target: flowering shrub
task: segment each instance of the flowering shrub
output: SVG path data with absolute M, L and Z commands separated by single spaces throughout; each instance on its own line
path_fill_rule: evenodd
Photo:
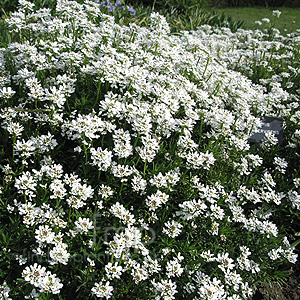
M 119 26 L 112 16 L 101 13 L 99 4 L 87 1 L 82 5 L 74 1 L 58 0 L 55 13 L 47 9 L 34 10 L 30 2 L 20 0 L 21 9 L 6 20 L 19 39 L 0 50 L 1 163 L 3 179 L 1 191 L 1 284 L 0 295 L 5 299 L 110 299 L 244 299 L 252 295 L 256 286 L 266 279 L 283 278 L 277 267 L 284 263 L 296 263 L 297 257 L 283 223 L 283 216 L 289 216 L 297 223 L 300 204 L 300 174 L 294 166 L 294 157 L 299 155 L 299 114 L 297 94 L 289 93 L 276 84 L 270 89 L 254 83 L 240 72 L 229 69 L 236 67 L 234 52 L 243 60 L 243 46 L 247 48 L 246 34 L 250 39 L 253 33 L 242 31 L 235 36 L 226 29 L 214 33 L 209 25 L 194 31 L 170 36 L 170 28 L 164 17 L 156 13 L 152 14 L 149 28 L 140 27 L 133 23 L 128 26 Z M 271 132 L 262 147 L 251 146 L 248 140 L 261 124 L 259 117 L 266 114 L 287 118 L 291 138 L 280 147 L 276 142 L 276 136 Z M 235 43 L 240 34 L 245 40 Z M 298 40 L 291 38 L 289 47 Z

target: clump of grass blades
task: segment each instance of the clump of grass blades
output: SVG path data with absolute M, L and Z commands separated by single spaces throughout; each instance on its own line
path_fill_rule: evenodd
M 229 28 L 234 32 L 238 30 L 243 25 L 243 21 L 236 21 L 229 17 L 224 14 L 219 14 L 215 11 L 207 10 L 198 6 L 193 8 L 188 8 L 181 12 L 176 7 L 168 8 L 161 8 L 157 10 L 161 15 L 165 16 L 167 20 L 170 25 L 172 32 L 179 32 L 183 30 L 195 30 L 202 25 L 208 24 L 209 25 L 218 28 L 225 27 Z M 140 5 L 135 7 L 136 13 L 135 17 L 127 20 L 128 22 L 132 21 L 139 25 L 144 26 L 148 26 L 150 22 L 150 16 L 153 11 L 153 6 L 146 6 Z

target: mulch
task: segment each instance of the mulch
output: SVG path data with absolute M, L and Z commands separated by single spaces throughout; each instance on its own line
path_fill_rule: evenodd
M 287 285 L 281 285 L 275 282 L 271 284 L 266 284 L 258 289 L 255 294 L 250 300 L 300 300 L 300 262 L 298 261 L 291 269 L 291 274 L 287 281 Z

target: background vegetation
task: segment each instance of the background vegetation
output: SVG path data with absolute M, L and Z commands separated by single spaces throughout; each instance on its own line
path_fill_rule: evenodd
M 125 3 L 131 5 L 136 9 L 135 21 L 145 25 L 149 22 L 149 17 L 152 11 L 155 10 L 166 16 L 167 20 L 170 24 L 173 32 L 183 30 L 194 30 L 198 27 L 204 24 L 221 27 L 226 26 L 235 32 L 239 28 L 255 30 L 256 29 L 265 29 L 254 22 L 266 18 L 272 19 L 270 25 L 280 30 L 282 34 L 285 34 L 293 32 L 300 27 L 300 9 L 294 9 L 300 6 L 300 1 L 296 0 L 195 0 L 129 0 Z M 0 16 L 5 17 L 11 12 L 16 10 L 18 6 L 18 0 L 0 0 Z M 56 5 L 56 0 L 34 0 L 35 6 L 37 8 L 45 7 L 54 9 Z M 272 16 L 272 10 L 279 7 L 282 13 L 279 19 Z M 3 31 L 3 25 L 1 21 L 0 26 L 1 33 Z M 0 43 L 6 37 L 0 36 Z M 75 0 L 79 3 L 83 3 L 83 0 Z

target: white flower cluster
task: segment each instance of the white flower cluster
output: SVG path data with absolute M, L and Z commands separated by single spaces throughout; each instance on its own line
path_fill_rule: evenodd
M 6 285 L 5 281 L 1 286 L 0 284 L 0 293 L 1 299 L 6 300 L 11 300 L 11 298 L 9 298 L 9 296 L 10 288 Z
M 104 282 L 96 283 L 95 284 L 91 291 L 96 297 L 103 298 L 105 297 L 107 299 L 111 298 L 113 290 L 113 287 L 111 286 L 109 281 L 105 282 L 104 284 Z
M 154 280 L 153 279 L 152 284 L 155 290 L 155 293 L 158 295 L 154 298 L 157 300 L 164 299 L 162 300 L 175 299 L 175 295 L 177 292 L 176 287 L 177 289 L 177 287 L 176 283 L 171 281 L 170 279 L 168 280 L 164 280 L 162 279 L 161 281 L 157 282 Z
M 142 241 L 142 236 L 140 231 L 139 228 L 133 227 L 129 227 L 125 228 L 124 232 L 117 233 L 113 236 L 113 240 L 109 242 L 104 242 L 107 244 L 108 248 L 107 253 L 112 255 L 117 259 L 127 255 L 130 256 L 130 250 L 131 248 L 135 249 L 140 252 L 145 256 L 149 254 L 149 250 L 145 247 Z
M 134 219 L 134 215 L 129 212 L 123 205 L 118 202 L 111 206 L 110 211 L 113 215 L 121 220 L 124 224 L 125 225 L 129 225 L 129 226 L 134 224 L 136 220 Z
M 60 279 L 56 277 L 56 275 L 51 273 L 50 271 L 46 271 L 46 268 L 39 265 L 35 263 L 35 264 L 25 268 L 22 273 L 22 277 L 28 282 L 29 282 L 37 288 L 38 288 L 40 292 L 49 292 L 53 294 L 59 294 L 61 289 L 63 285 L 60 281 Z

